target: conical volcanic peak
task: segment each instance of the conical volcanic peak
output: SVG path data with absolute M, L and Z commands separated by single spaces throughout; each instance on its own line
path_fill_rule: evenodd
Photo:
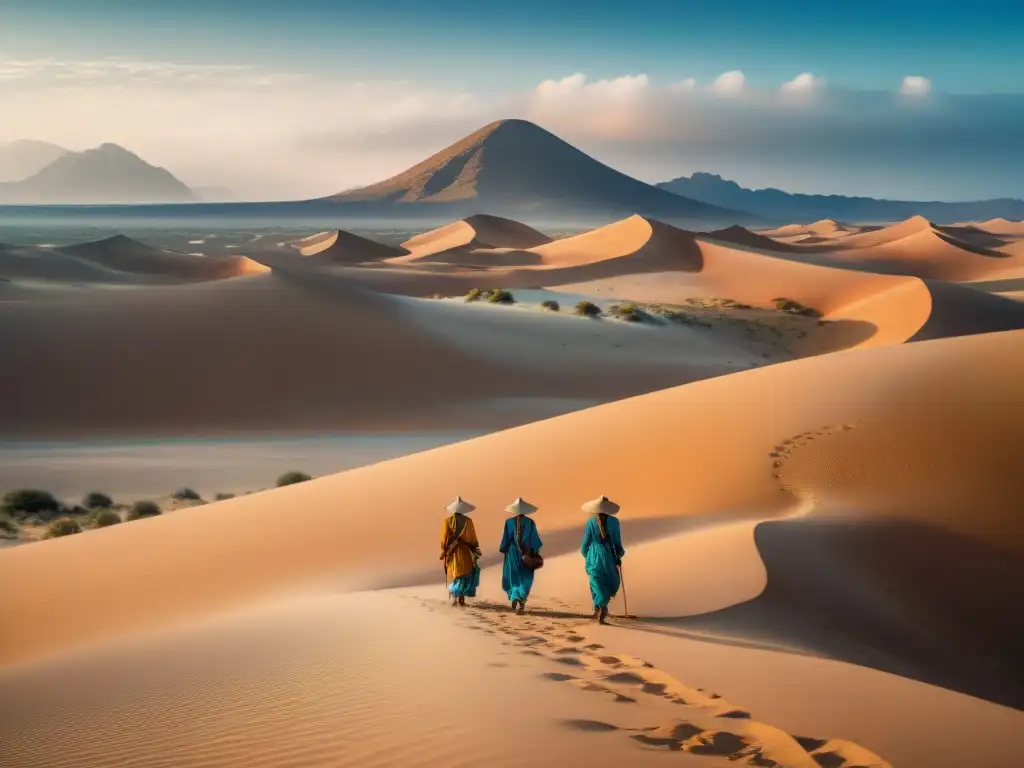
M 489 212 L 513 212 L 524 209 L 554 213 L 566 210 L 639 213 L 668 216 L 705 216 L 724 219 L 746 218 L 741 214 L 691 200 L 654 187 L 610 168 L 539 126 L 525 120 L 509 119 L 489 124 L 394 177 L 370 186 L 336 195 L 329 199 L 340 202 L 389 203 L 473 203 L 477 210 L 484 208 Z

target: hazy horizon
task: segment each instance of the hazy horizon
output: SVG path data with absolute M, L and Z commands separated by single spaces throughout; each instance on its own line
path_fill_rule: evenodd
M 842 24 L 790 1 L 763 10 L 746 1 L 711 9 L 667 9 L 645 0 L 624 8 L 574 2 L 542 13 L 531 1 L 511 11 L 484 10 L 467 19 L 453 2 L 433 3 L 429 13 L 408 2 L 390 2 L 373 11 L 353 3 L 298 0 L 281 9 L 266 2 L 219 4 L 217 10 L 189 1 L 139 14 L 133 4 L 116 0 L 86 13 L 85 4 L 56 0 L 19 12 L 0 32 L 0 95 L 6 107 L 0 142 L 34 138 L 77 151 L 113 141 L 195 187 L 228 187 L 239 200 L 289 200 L 319 197 L 388 178 L 494 119 L 528 118 L 613 167 L 652 184 L 700 171 L 714 173 L 751 188 L 775 187 L 793 192 L 952 201 L 1023 196 L 1024 83 L 1012 76 L 1024 59 L 996 12 L 1013 12 L 1005 3 L 941 10 L 905 0 L 880 9 L 849 9 Z M 629 36 L 641 19 L 649 31 L 640 47 Z M 174 31 L 175 49 L 160 44 L 160 28 Z

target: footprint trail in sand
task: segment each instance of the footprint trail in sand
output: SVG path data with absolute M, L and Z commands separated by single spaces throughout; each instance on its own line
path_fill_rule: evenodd
M 754 718 L 751 713 L 714 692 L 688 686 L 644 660 L 617 653 L 586 637 L 593 626 L 589 619 L 570 613 L 563 604 L 549 610 L 536 606 L 533 612 L 519 617 L 501 606 L 481 601 L 455 613 L 465 627 L 494 636 L 509 650 L 551 662 L 551 669 L 541 675 L 552 683 L 572 686 L 582 692 L 607 697 L 624 706 L 641 708 L 650 725 L 635 727 L 602 720 L 579 718 L 563 721 L 566 728 L 599 735 L 619 732 L 633 740 L 638 748 L 673 751 L 724 758 L 735 764 L 784 768 L 892 768 L 888 762 L 858 744 L 838 739 L 814 738 L 791 734 Z

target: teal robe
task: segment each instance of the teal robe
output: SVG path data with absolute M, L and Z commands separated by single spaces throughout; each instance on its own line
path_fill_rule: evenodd
M 516 539 L 516 516 L 506 519 L 499 551 L 505 555 L 502 573 L 502 587 L 510 601 L 518 600 L 525 601 L 528 597 L 534 581 L 534 571 L 526 568 L 522 562 L 522 552 Z M 521 536 L 526 549 L 539 553 L 542 545 L 535 522 L 527 516 L 521 516 Z
M 615 596 L 620 586 L 620 575 L 617 564 L 625 554 L 622 544 L 619 520 L 611 516 L 604 516 L 606 538 L 602 539 L 598 516 L 592 516 L 586 524 L 581 549 L 590 583 L 590 588 L 595 609 L 606 607 Z

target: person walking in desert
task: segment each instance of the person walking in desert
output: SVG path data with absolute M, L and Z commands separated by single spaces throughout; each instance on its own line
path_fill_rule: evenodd
M 477 561 L 481 554 L 474 524 L 469 515 L 476 507 L 458 497 L 445 509 L 451 514 L 443 521 L 441 540 L 441 559 L 444 563 L 449 592 L 453 606 L 457 605 L 464 606 L 466 597 L 475 597 L 480 575 L 480 570 Z
M 512 515 L 505 522 L 499 550 L 504 556 L 502 575 L 502 587 L 510 600 L 514 612 L 521 615 L 525 610 L 525 605 L 533 585 L 535 571 L 543 565 L 543 559 L 539 554 L 542 544 L 536 524 L 529 516 L 537 511 L 537 507 L 525 501 L 520 497 L 505 509 Z
M 607 621 L 609 603 L 617 594 L 621 581 L 619 569 L 625 551 L 622 544 L 619 520 L 615 517 L 619 510 L 619 505 L 602 496 L 584 504 L 581 509 L 591 515 L 585 526 L 581 549 L 589 579 L 594 608 L 593 617 L 603 624 Z

